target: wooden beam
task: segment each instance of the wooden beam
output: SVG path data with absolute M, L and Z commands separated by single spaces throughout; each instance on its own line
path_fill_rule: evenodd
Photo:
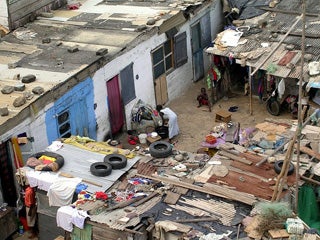
M 264 7 L 260 7 L 260 9 L 271 12 L 277 12 L 286 14 L 297 15 L 301 15 L 301 12 L 297 11 L 290 11 L 282 9 L 274 8 Z M 310 13 L 306 13 L 306 16 L 315 17 L 319 17 L 319 14 Z
M 241 162 L 248 165 L 252 165 L 252 161 L 247 160 L 246 158 L 240 157 L 236 155 L 229 150 L 224 148 L 218 148 L 220 149 L 219 154 L 220 154 L 233 160 Z
M 300 175 L 300 179 L 302 179 L 302 180 L 310 182 L 318 185 L 319 186 L 320 186 L 320 182 L 315 180 L 311 178 L 310 178 Z
M 256 197 L 250 194 L 245 193 L 230 189 L 224 187 L 219 185 L 211 184 L 206 184 L 206 187 L 202 187 L 188 183 L 179 181 L 179 180 L 172 179 L 155 175 L 151 176 L 147 176 L 139 174 L 136 174 L 136 176 L 142 177 L 161 182 L 163 182 L 174 185 L 186 188 L 200 192 L 233 200 L 240 202 L 242 202 L 249 205 L 252 205 L 257 202 L 257 201 Z
M 316 158 L 316 159 L 320 160 L 320 153 L 318 153 L 309 148 L 304 146 L 300 146 L 300 151 L 307 154 L 312 157 Z M 295 148 L 297 148 L 297 144 L 295 144 Z
M 217 221 L 219 219 L 217 218 L 208 217 L 206 218 L 200 218 L 196 219 L 198 218 L 186 219 L 179 219 L 174 221 L 180 223 L 184 223 L 193 222 L 191 223 L 200 222 L 213 221 Z

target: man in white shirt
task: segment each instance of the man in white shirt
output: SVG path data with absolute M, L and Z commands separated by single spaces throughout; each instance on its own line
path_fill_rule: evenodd
M 175 136 L 179 134 L 179 128 L 178 124 L 177 115 L 169 108 L 168 107 L 164 108 L 163 109 L 162 105 L 157 105 L 157 107 L 156 108 L 159 113 L 163 119 L 167 119 L 166 118 L 170 121 L 168 121 L 169 135 L 169 140 L 170 140 Z

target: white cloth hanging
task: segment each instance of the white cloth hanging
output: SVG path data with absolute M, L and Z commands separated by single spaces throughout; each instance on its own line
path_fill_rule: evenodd
M 75 192 L 76 186 L 83 180 L 80 178 L 59 178 L 51 185 L 47 193 L 47 195 L 49 199 L 49 205 L 52 206 L 64 206 L 70 204 L 71 204 L 74 192 Z
M 278 85 L 278 89 L 279 99 L 281 99 L 285 91 L 285 80 L 282 78 Z

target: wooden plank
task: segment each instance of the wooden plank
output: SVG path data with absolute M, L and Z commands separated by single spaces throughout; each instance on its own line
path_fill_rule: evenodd
M 191 223 L 200 222 L 216 221 L 219 219 L 217 218 L 207 217 L 209 218 L 200 218 L 184 219 L 179 219 L 174 221 L 180 223 L 184 223 L 193 222 Z
M 92 239 L 95 240 L 104 240 L 123 239 L 127 239 L 128 235 L 130 236 L 131 234 L 127 232 L 116 230 L 110 228 L 105 224 L 93 224 L 91 221 L 90 223 L 92 226 Z
M 223 156 L 227 157 L 235 161 L 238 161 L 244 163 L 248 165 L 252 165 L 252 161 L 250 161 L 246 159 L 235 155 L 229 152 L 228 150 L 224 149 L 220 149 L 219 154 Z
M 176 204 L 179 199 L 181 195 L 177 193 L 175 193 L 171 191 L 167 191 L 165 199 L 163 201 L 164 203 L 171 204 Z
M 12 19 L 14 14 L 23 14 L 24 16 L 41 8 L 55 2 L 55 0 L 40 0 L 42 1 L 34 0 L 22 1 L 20 0 L 8 6 L 9 14 L 10 12 Z M 19 19 L 19 17 L 17 16 L 13 19 Z
M 316 159 L 320 160 L 320 153 L 318 153 L 309 148 L 304 146 L 300 146 L 300 151 L 309 155 L 312 157 L 316 158 Z M 297 148 L 297 145 L 295 145 L 295 148 Z
M 187 183 L 183 182 L 181 182 L 178 180 L 170 179 L 166 177 L 157 176 L 157 175 L 150 176 L 146 176 L 138 174 L 136 175 L 138 176 L 151 179 L 157 181 L 161 181 L 174 185 L 179 186 L 197 191 L 229 199 L 237 201 L 242 202 L 249 205 L 253 205 L 257 200 L 253 195 L 242 193 L 239 192 L 234 190 L 228 189 L 222 186 L 212 184 L 208 185 L 211 187 L 202 187 Z
M 288 231 L 287 233 L 286 229 L 278 229 L 276 230 L 269 230 L 268 232 L 272 238 L 288 238 L 289 236 Z

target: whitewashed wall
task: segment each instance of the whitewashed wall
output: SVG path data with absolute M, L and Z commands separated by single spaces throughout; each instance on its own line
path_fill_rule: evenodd
M 8 10 L 6 0 L 0 0 L 0 25 L 5 26 L 3 27 L 9 28 L 8 23 Z
M 166 39 L 164 34 L 160 36 L 154 36 L 128 52 L 116 58 L 94 74 L 93 78 L 94 82 L 94 89 L 95 103 L 97 103 L 97 107 L 95 111 L 98 126 L 97 139 L 99 141 L 103 139 L 110 129 L 108 117 L 107 100 L 106 96 L 107 96 L 106 82 L 120 73 L 120 71 L 133 62 L 133 76 L 139 75 L 139 78 L 134 80 L 135 82 L 135 89 L 137 98 L 125 106 L 125 111 L 127 128 L 130 129 L 130 124 L 131 118 L 130 116 L 132 108 L 138 99 L 140 99 L 149 104 L 155 106 L 154 88 L 153 81 L 151 58 L 150 54 L 151 50 L 163 43 Z
M 53 107 L 53 103 L 46 105 L 45 109 L 42 109 L 39 113 L 36 118 L 31 121 L 30 126 L 30 136 L 33 136 L 35 140 L 32 147 L 34 151 L 35 152 L 42 151 L 47 147 L 49 143 L 47 138 L 46 119 L 45 121 L 46 113 L 46 109 L 51 109 L 49 108 Z
M 133 72 L 134 76 L 138 75 L 140 79 L 135 79 L 135 88 L 137 98 L 125 106 L 125 112 L 127 129 L 130 129 L 131 113 L 132 108 L 138 99 L 140 99 L 154 107 L 155 107 L 155 97 L 153 80 L 151 56 L 151 51 L 163 43 L 167 40 L 165 34 L 164 34 L 154 36 L 128 52 L 118 57 L 96 72 L 93 77 L 94 83 L 94 89 L 95 103 L 97 103 L 97 107 L 95 111 L 96 115 L 98 129 L 97 134 L 97 140 L 99 141 L 103 140 L 110 129 L 106 96 L 107 96 L 106 82 L 120 73 L 120 71 L 132 62 L 133 62 Z M 187 46 L 188 62 L 182 66 L 176 69 L 167 75 L 168 93 L 169 102 L 182 95 L 185 90 L 192 84 L 193 80 L 192 57 L 190 39 L 190 26 L 201 18 L 205 14 L 210 10 L 210 15 L 216 14 L 219 10 L 219 6 L 217 7 L 214 5 L 180 27 L 179 28 L 179 33 L 186 32 L 187 36 Z M 211 24 L 211 29 L 214 39 L 216 33 L 220 31 L 215 28 L 221 27 L 218 18 L 214 18 L 217 24 Z M 207 58 L 206 54 L 204 57 Z

